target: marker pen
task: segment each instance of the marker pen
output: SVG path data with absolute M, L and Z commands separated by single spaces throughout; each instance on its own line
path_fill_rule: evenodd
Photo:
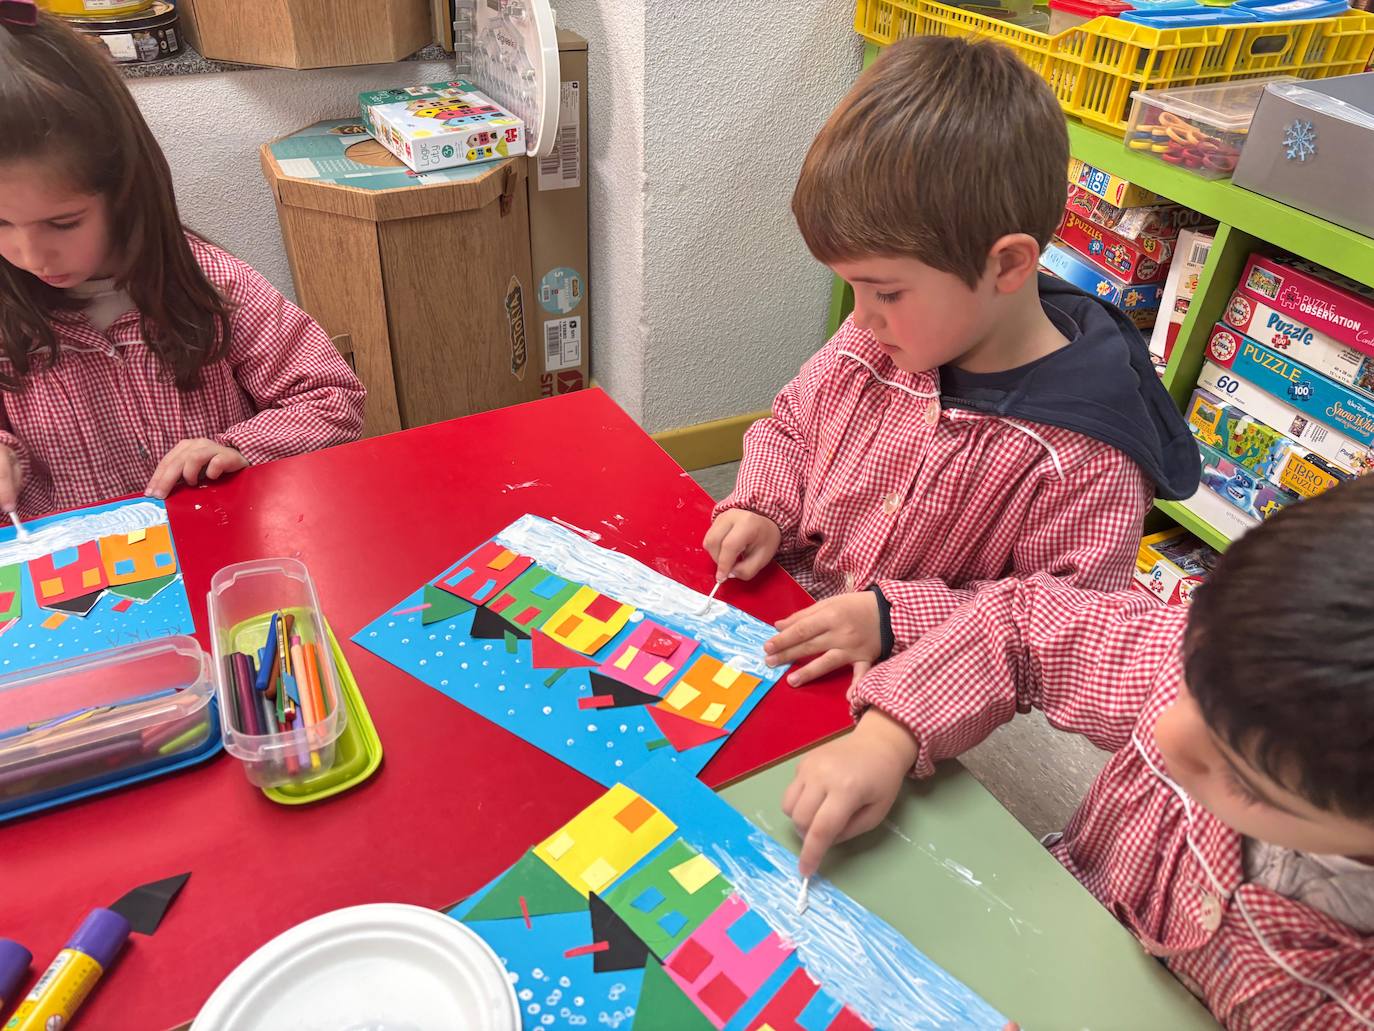
M 4 1010 L 7 1001 L 11 999 L 27 973 L 32 959 L 30 952 L 18 943 L 8 939 L 0 938 L 0 1011 Z
M 126 918 L 109 909 L 97 908 L 90 913 L 4 1026 L 4 1031 L 59 1031 L 68 1024 L 104 972 L 115 959 L 130 934 L 131 926 Z

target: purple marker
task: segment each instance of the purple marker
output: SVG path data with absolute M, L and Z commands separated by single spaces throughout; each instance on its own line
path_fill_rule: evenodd
M 12 999 L 15 991 L 21 984 L 29 969 L 32 958 L 31 953 L 21 945 L 9 939 L 0 938 L 0 1011 L 4 1011 L 7 1001 Z

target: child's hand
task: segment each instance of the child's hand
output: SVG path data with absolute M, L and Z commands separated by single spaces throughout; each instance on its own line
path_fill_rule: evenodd
M 715 519 L 704 540 L 704 547 L 717 563 L 717 581 L 723 581 L 731 575 L 742 580 L 752 579 L 776 554 L 781 538 L 781 530 L 772 520 L 747 510 L 735 509 L 724 512 Z
M 791 686 L 800 686 L 849 664 L 864 671 L 879 657 L 882 645 L 878 598 L 871 590 L 843 594 L 821 601 L 782 620 L 777 625 L 780 632 L 765 644 L 768 666 L 782 666 L 807 656 L 820 657 L 787 677 Z
M 852 731 L 811 751 L 800 761 L 795 778 L 784 794 L 782 807 L 804 839 L 799 864 L 801 876 L 813 876 L 830 846 L 876 827 L 889 812 L 918 753 L 917 740 L 907 728 L 879 710 L 869 708 Z
M 23 473 L 17 455 L 8 446 L 0 445 L 0 512 L 9 513 L 17 510 L 19 495 L 22 487 Z
M 203 472 L 206 479 L 214 480 L 227 473 L 232 473 L 247 467 L 249 463 L 238 451 L 204 438 L 194 438 L 181 441 L 166 454 L 150 479 L 145 492 L 149 496 L 164 500 L 180 479 L 190 486 L 196 486 Z

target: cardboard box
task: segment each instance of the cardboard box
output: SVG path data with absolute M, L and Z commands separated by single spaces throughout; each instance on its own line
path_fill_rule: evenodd
M 1370 450 L 1348 437 L 1332 430 L 1227 369 L 1208 361 L 1203 364 L 1197 385 L 1214 396 L 1234 406 L 1252 418 L 1277 430 L 1342 471 L 1358 475 L 1374 467 L 1374 457 Z
M 1039 263 L 1045 270 L 1078 286 L 1085 291 L 1120 307 L 1139 326 L 1152 326 L 1157 315 L 1163 292 L 1162 284 L 1132 286 L 1124 283 L 1097 267 L 1061 241 L 1054 241 L 1042 255 Z
M 1374 357 L 1314 330 L 1241 291 L 1237 291 L 1232 297 L 1223 316 L 1228 325 L 1263 345 L 1293 358 L 1317 372 L 1374 398 Z
M 1143 537 L 1138 552 L 1134 583 L 1167 604 L 1188 604 L 1195 589 L 1206 581 L 1220 556 L 1217 552 L 1186 530 L 1178 527 Z
M 1167 204 L 1139 207 L 1119 207 L 1075 184 L 1071 184 L 1066 208 L 1126 239 L 1134 240 L 1142 236 L 1150 236 L 1162 240 L 1174 240 L 1182 230 L 1202 225 L 1211 221 L 1203 214 L 1181 205 Z
M 1242 511 L 1224 500 L 1214 491 L 1203 485 L 1192 496 L 1179 503 L 1187 510 L 1223 535 L 1229 541 L 1234 542 L 1259 523 L 1259 519 Z
M 588 56 L 586 39 L 562 29 L 557 32 L 560 58 L 560 114 L 553 152 L 546 158 L 527 158 L 527 181 L 530 228 L 529 247 L 533 279 L 532 296 L 526 308 L 532 318 L 532 339 L 541 356 L 540 396 L 568 393 L 589 385 L 591 372 L 590 337 L 588 108 L 587 87 Z
M 1287 402 L 1300 411 L 1368 447 L 1374 444 L 1374 402 L 1239 333 L 1219 322 L 1208 341 L 1206 358 L 1217 365 L 1229 369 L 1250 382 Z
M 1106 200 L 1115 206 L 1124 208 L 1154 206 L 1166 203 L 1165 199 L 1126 180 L 1088 165 L 1080 159 L 1071 158 L 1068 168 L 1068 182 Z
M 1299 322 L 1367 354 L 1374 354 L 1374 288 L 1359 284 L 1296 258 L 1271 258 L 1261 254 L 1252 254 L 1241 278 L 1240 291 Z
M 1302 497 L 1313 497 L 1351 477 L 1274 429 L 1252 418 L 1239 409 L 1200 388 L 1192 395 L 1186 414 L 1194 436 L 1202 443 L 1215 449 L 1276 486 Z
M 1100 226 L 1070 210 L 1066 210 L 1056 233 L 1057 237 L 1101 270 L 1128 285 L 1146 284 L 1165 280 L 1174 248 L 1171 242 L 1148 236 L 1130 240 Z
M 1270 84 L 1261 96 L 1250 127 L 1249 139 L 1233 175 L 1234 184 L 1366 235 L 1374 235 L 1374 190 L 1369 187 L 1369 170 L 1374 167 L 1374 74 L 1366 73 L 1291 83 Z
M 300 69 L 398 62 L 433 42 L 432 0 L 177 0 L 177 10 L 184 33 L 196 50 L 206 58 L 230 62 Z
M 1202 485 L 1219 495 L 1222 499 L 1242 512 L 1260 520 L 1266 519 L 1296 500 L 1296 496 L 1273 485 L 1222 453 L 1199 442 L 1198 447 L 1203 462 Z
M 1176 242 L 1176 255 L 1170 266 L 1161 301 L 1160 311 L 1149 344 L 1151 353 L 1157 362 L 1167 363 L 1198 285 L 1214 239 L 1212 231 L 1188 229 L 1180 233 Z
M 411 169 L 422 172 L 462 166 L 526 154 L 524 122 L 463 79 L 358 94 L 361 117 L 369 133 Z
M 525 158 L 419 174 L 405 168 L 366 134 L 359 119 L 322 122 L 260 148 L 264 173 L 274 195 L 299 300 L 331 335 L 348 335 L 356 371 L 369 390 L 364 430 L 368 434 L 387 432 L 537 399 L 541 393 L 538 367 L 530 355 L 525 322 L 532 306 Z

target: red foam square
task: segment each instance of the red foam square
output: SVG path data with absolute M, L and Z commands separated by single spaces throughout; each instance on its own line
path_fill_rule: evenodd
M 727 1021 L 737 1012 L 746 1000 L 746 994 L 723 973 L 718 973 L 699 993 L 699 998 L 702 1004 L 706 1006 L 722 1020 Z
M 681 644 L 681 639 L 661 630 L 655 630 L 649 634 L 644 643 L 642 648 L 644 652 L 663 658 L 671 657 Z
M 621 603 L 605 595 L 599 595 L 583 609 L 586 615 L 603 623 L 607 623 L 615 616 L 620 607 Z
M 712 958 L 709 952 L 694 939 L 687 938 L 674 952 L 669 958 L 668 963 L 669 967 L 689 982 L 694 982 L 709 966 Z
M 128 610 L 133 604 L 132 599 L 125 598 L 118 602 L 113 607 L 113 611 L 122 613 Z

